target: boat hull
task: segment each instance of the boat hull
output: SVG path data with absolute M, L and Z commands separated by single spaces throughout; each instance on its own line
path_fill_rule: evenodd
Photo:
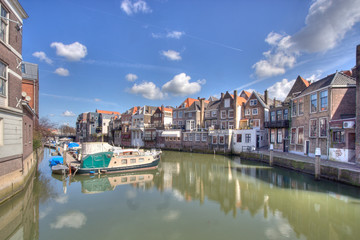
M 160 158 L 157 158 L 157 159 L 149 163 L 136 165 L 120 167 L 114 167 L 108 168 L 110 167 L 94 168 L 79 168 L 76 170 L 76 174 L 88 174 L 107 173 L 115 173 L 131 171 L 138 170 L 148 170 L 157 168 L 160 160 Z

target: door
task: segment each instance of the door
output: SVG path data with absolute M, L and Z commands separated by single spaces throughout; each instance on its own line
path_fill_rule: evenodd
M 309 153 L 310 141 L 305 141 L 305 146 L 306 144 L 305 149 L 305 154 L 308 155 Z
M 258 150 L 260 143 L 260 138 L 258 134 L 256 137 L 256 147 Z

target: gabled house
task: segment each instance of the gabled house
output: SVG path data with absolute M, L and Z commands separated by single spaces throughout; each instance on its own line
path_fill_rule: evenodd
M 131 147 L 131 131 L 130 129 L 132 125 L 132 116 L 137 112 L 140 107 L 132 107 L 132 108 L 128 110 L 121 115 L 121 122 L 120 145 L 123 147 Z
M 189 117 L 190 114 L 192 119 L 192 116 L 193 115 L 188 113 L 185 117 L 185 113 L 193 103 L 199 101 L 199 100 L 191 98 L 187 98 L 179 106 L 174 109 L 173 110 L 173 124 L 174 128 L 179 129 L 185 129 L 186 121 Z
M 268 130 L 269 138 L 269 145 L 272 144 L 274 149 L 279 151 L 288 152 L 289 150 L 289 144 L 290 140 L 289 137 L 290 117 L 289 112 L 290 114 L 290 102 L 292 97 L 295 97 L 301 93 L 305 89 L 306 89 L 311 83 L 304 79 L 300 76 L 298 76 L 284 101 L 282 102 L 278 102 L 274 105 L 270 105 L 269 113 L 270 112 L 268 121 L 265 121 L 265 126 Z
M 146 128 L 153 128 L 153 126 L 151 123 L 152 116 L 153 116 L 157 108 L 158 107 L 147 106 L 145 105 L 137 110 L 137 111 L 132 117 L 132 123 L 130 128 L 131 132 L 131 146 L 138 147 L 143 147 L 144 145 L 144 132 Z
M 311 84 L 295 97 L 292 98 L 291 105 L 291 116 L 290 151 L 307 155 L 314 156 L 316 147 L 321 149 L 322 157 L 335 160 L 344 161 L 355 161 L 355 117 L 356 101 L 355 97 L 356 93 L 356 84 L 355 79 L 341 72 L 337 72 Z
M 116 116 L 120 117 L 121 114 L 119 112 L 113 111 L 100 110 L 96 109 L 96 113 L 100 114 L 99 115 L 99 125 L 97 129 L 97 133 L 102 133 L 100 134 L 107 135 L 108 133 L 108 129 L 110 120 L 114 117 Z

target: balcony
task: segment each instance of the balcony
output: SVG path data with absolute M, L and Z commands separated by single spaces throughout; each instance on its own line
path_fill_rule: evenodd
M 282 120 L 278 121 L 270 122 L 265 122 L 264 125 L 265 128 L 288 128 L 289 126 L 289 120 Z

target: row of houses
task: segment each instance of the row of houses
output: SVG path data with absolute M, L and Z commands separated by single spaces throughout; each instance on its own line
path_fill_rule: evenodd
M 349 162 L 355 162 L 356 81 L 353 71 L 341 71 L 332 74 L 312 83 L 298 76 L 284 101 L 269 98 L 267 89 L 261 94 L 257 92 L 237 91 L 221 93 L 220 98 L 215 97 L 194 99 L 186 98 L 178 107 L 167 107 L 139 106 L 133 107 L 122 114 L 113 115 L 107 125 L 102 125 L 103 129 L 107 127 L 108 141 L 118 146 L 129 147 L 140 147 L 212 151 L 237 152 L 266 148 L 272 145 L 275 151 L 291 152 L 303 155 L 314 156 L 316 148 L 320 148 L 322 157 L 335 160 Z M 86 115 L 88 121 L 92 113 L 79 114 L 77 125 L 79 136 L 84 133 L 80 126 Z
M 28 18 L 28 15 L 17 0 L 10 0 L 4 1 L 0 0 L 0 67 L 0 181 L 3 183 L 1 187 L 6 187 L 9 179 L 12 181 L 24 177 L 34 165 L 36 161 L 35 156 L 33 156 L 33 133 L 34 129 L 38 123 L 39 115 L 39 82 L 38 65 L 23 61 L 22 52 L 22 48 L 23 20 Z

